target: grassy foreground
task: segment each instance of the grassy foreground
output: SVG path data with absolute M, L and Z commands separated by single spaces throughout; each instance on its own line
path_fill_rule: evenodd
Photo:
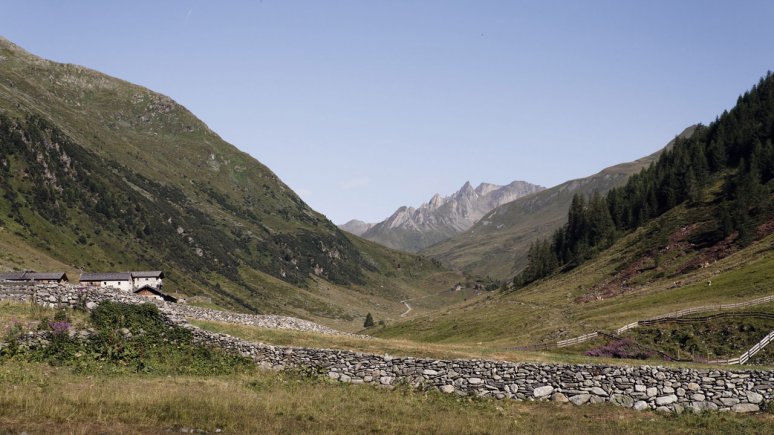
M 102 376 L 75 375 L 66 369 L 31 363 L 5 362 L 0 365 L 0 431 L 39 433 L 155 433 L 168 430 L 195 429 L 212 432 L 219 429 L 227 433 L 566 433 L 616 434 L 621 433 L 696 433 L 709 431 L 721 433 L 770 433 L 774 427 L 774 416 L 767 414 L 744 417 L 726 414 L 663 416 L 648 412 L 640 413 L 607 405 L 577 407 L 546 402 L 521 402 L 469 399 L 435 393 L 340 384 L 295 373 L 251 372 L 237 375 L 206 377 L 136 375 Z
M 576 407 L 548 402 L 516 402 L 442 395 L 438 392 L 338 383 L 312 373 L 297 371 L 275 372 L 262 370 L 243 359 L 221 355 L 217 350 L 193 347 L 184 332 L 157 324 L 158 314 L 153 308 L 104 304 L 89 314 L 71 311 L 61 312 L 16 302 L 4 302 L 0 304 L 0 325 L 5 341 L 19 328 L 28 331 L 47 327 L 48 319 L 67 316 L 71 325 L 90 326 L 97 330 L 87 343 L 79 344 L 64 337 L 54 338 L 48 348 L 29 351 L 0 351 L 0 433 L 149 433 L 191 431 L 238 433 L 633 433 L 693 433 L 711 431 L 730 433 L 770 433 L 774 427 L 774 414 L 747 416 L 720 414 L 666 416 L 648 412 L 641 413 L 608 405 Z M 371 351 L 407 349 L 410 345 L 381 340 L 357 339 L 316 335 L 284 335 L 280 332 L 244 327 L 240 333 L 254 339 L 264 338 L 296 344 L 364 348 Z M 127 328 L 133 335 L 112 332 Z

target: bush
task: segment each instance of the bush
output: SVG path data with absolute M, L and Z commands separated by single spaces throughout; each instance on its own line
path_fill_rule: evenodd
M 618 358 L 627 359 L 647 359 L 654 356 L 653 352 L 648 352 L 643 350 L 632 340 L 628 338 L 609 342 L 603 346 L 585 352 L 585 356 Z
M 98 372 L 119 373 L 123 372 L 163 374 L 212 375 L 235 373 L 254 366 L 251 360 L 237 355 L 231 355 L 219 349 L 195 344 L 191 332 L 176 325 L 169 324 L 155 305 L 147 304 L 133 305 L 110 302 L 104 302 L 92 312 L 89 319 L 93 331 L 86 337 L 71 336 L 72 325 L 64 312 L 58 312 L 52 322 L 45 318 L 39 323 L 39 329 L 48 332 L 48 345 L 25 353 L 13 352 L 2 352 L 8 356 L 18 355 L 33 361 L 46 362 L 50 364 L 70 366 L 77 372 L 91 373 Z

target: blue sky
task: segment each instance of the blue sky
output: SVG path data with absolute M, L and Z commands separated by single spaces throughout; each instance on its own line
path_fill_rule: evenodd
M 766 1 L 421 1 L 153 1 L 4 1 L 0 1 L 0 34 L 35 54 L 59 61 L 80 64 L 149 87 L 184 104 L 224 138 L 269 166 L 313 207 L 340 224 L 353 217 L 378 222 L 401 205 L 419 205 L 435 193 L 450 194 L 466 181 L 504 184 L 517 179 L 549 186 L 652 153 L 690 124 L 711 121 L 774 65 L 774 2 Z

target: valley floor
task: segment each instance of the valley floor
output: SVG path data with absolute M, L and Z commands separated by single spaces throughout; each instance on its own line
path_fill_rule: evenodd
M 630 433 L 770 433 L 774 428 L 774 416 L 767 414 L 744 416 L 717 413 L 705 414 L 660 415 L 652 412 L 638 412 L 605 405 L 584 407 L 582 411 L 572 405 L 543 402 L 516 402 L 446 396 L 433 392 L 419 392 L 401 388 L 391 389 L 337 383 L 296 372 L 270 372 L 257 369 L 236 375 L 206 377 L 138 375 L 76 375 L 67 369 L 14 361 L 0 363 L 0 432 L 17 433 L 146 433 L 196 431 L 234 433 L 586 433 L 607 434 Z

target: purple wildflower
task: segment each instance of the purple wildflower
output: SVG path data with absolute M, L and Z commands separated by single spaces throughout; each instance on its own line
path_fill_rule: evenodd
M 66 333 L 69 329 L 71 327 L 71 323 L 63 321 L 56 321 L 58 322 L 53 322 L 49 323 L 49 326 L 53 332 L 53 333 L 57 334 Z

